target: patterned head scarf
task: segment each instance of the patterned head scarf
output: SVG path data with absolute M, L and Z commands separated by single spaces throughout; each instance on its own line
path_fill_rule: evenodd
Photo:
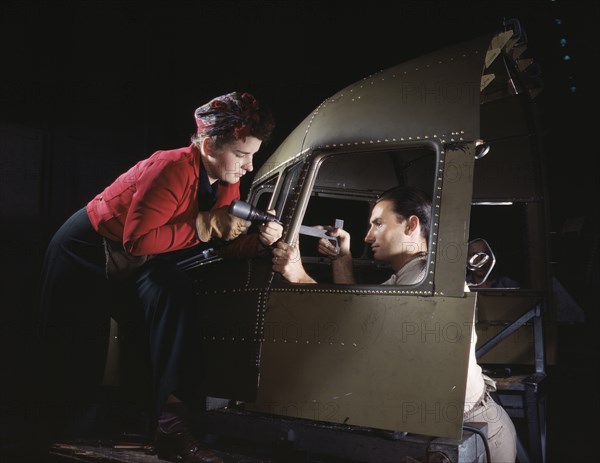
M 258 103 L 252 94 L 246 93 L 233 92 L 228 94 L 217 97 L 197 109 L 194 114 L 197 126 L 197 135 L 201 137 L 208 137 L 231 134 L 236 139 L 246 138 L 251 132 L 254 125 L 260 120 Z

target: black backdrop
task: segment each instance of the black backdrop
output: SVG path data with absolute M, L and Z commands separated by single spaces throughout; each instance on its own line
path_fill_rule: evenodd
M 584 326 L 566 327 L 562 355 L 574 374 L 565 387 L 576 387 L 592 362 L 592 337 L 597 330 L 597 258 L 598 232 L 595 131 L 598 98 L 591 68 L 597 48 L 598 7 L 590 1 L 435 2 L 431 1 L 359 2 L 281 1 L 8 1 L 0 5 L 0 235 L 3 246 L 0 280 L 1 327 L 2 445 L 11 447 L 22 442 L 20 430 L 26 428 L 26 382 L 30 380 L 26 353 L 35 311 L 37 280 L 43 252 L 51 235 L 64 220 L 133 163 L 159 149 L 185 146 L 194 130 L 193 110 L 214 96 L 235 90 L 250 91 L 273 109 L 279 122 L 273 141 L 262 149 L 258 164 L 325 98 L 365 76 L 437 48 L 501 29 L 503 18 L 519 18 L 529 37 L 529 53 L 541 66 L 544 89 L 538 100 L 544 128 L 552 228 L 556 233 L 555 272 L 589 316 Z M 574 404 L 558 409 L 563 423 L 597 415 L 597 397 L 582 417 Z M 588 259 L 595 241 L 595 261 Z

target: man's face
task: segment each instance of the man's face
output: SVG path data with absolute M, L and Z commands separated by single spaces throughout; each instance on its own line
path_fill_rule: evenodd
M 409 232 L 408 221 L 404 218 L 396 214 L 393 210 L 393 203 L 388 200 L 382 200 L 375 205 L 372 211 L 370 219 L 370 227 L 365 238 L 365 242 L 370 244 L 375 259 L 381 261 L 391 261 L 393 258 L 405 253 L 413 254 L 417 252 L 426 251 L 426 249 L 419 249 L 419 244 L 412 237 Z
M 243 139 L 224 144 L 213 150 L 212 155 L 215 162 L 212 172 L 218 179 L 226 183 L 232 184 L 238 182 L 240 178 L 248 172 L 253 171 L 253 158 L 255 154 L 260 148 L 262 141 L 254 137 L 250 136 Z

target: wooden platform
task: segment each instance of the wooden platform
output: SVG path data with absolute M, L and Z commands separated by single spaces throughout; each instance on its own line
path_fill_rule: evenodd
M 57 443 L 52 446 L 50 450 L 50 463 L 70 463 L 74 462 L 97 463 L 169 463 L 168 461 L 159 459 L 157 455 L 153 453 L 153 449 L 151 445 L 144 445 L 124 443 L 114 443 L 99 441 L 86 440 L 86 441 L 63 443 Z M 272 463 L 276 461 L 269 458 L 260 458 L 238 454 L 227 451 L 215 450 L 215 453 L 222 457 L 225 463 Z
M 48 463 L 171 463 L 161 459 L 154 453 L 151 445 L 144 445 L 124 443 L 113 443 L 106 441 L 88 440 L 55 443 L 51 448 Z M 253 447 L 228 444 L 212 450 L 223 459 L 224 463 L 343 463 L 342 460 L 326 456 L 319 456 L 302 452 L 287 451 L 283 449 L 268 449 L 257 446 Z

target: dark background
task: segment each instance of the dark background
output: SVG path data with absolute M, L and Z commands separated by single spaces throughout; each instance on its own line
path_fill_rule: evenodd
M 544 89 L 536 100 L 542 120 L 553 249 L 551 257 L 555 274 L 586 313 L 586 322 L 561 327 L 556 405 L 551 405 L 549 418 L 554 424 L 549 437 L 550 461 L 587 461 L 591 426 L 598 413 L 597 388 L 588 376 L 599 366 L 596 358 L 598 269 L 597 157 L 596 130 L 598 101 L 594 70 L 599 16 L 595 1 L 463 2 L 398 1 L 394 2 L 246 1 L 4 1 L 0 7 L 0 237 L 2 245 L 0 333 L 2 357 L 0 379 L 2 449 L 27 444 L 27 426 L 31 414 L 27 407 L 28 385 L 35 380 L 27 355 L 35 309 L 37 285 L 42 256 L 50 236 L 71 213 L 81 207 L 125 169 L 156 150 L 186 146 L 195 128 L 192 111 L 215 96 L 235 90 L 250 91 L 274 110 L 279 125 L 272 142 L 261 150 L 258 166 L 315 107 L 338 90 L 375 72 L 436 49 L 502 29 L 503 18 L 518 18 L 529 36 L 528 54 L 541 66 Z

